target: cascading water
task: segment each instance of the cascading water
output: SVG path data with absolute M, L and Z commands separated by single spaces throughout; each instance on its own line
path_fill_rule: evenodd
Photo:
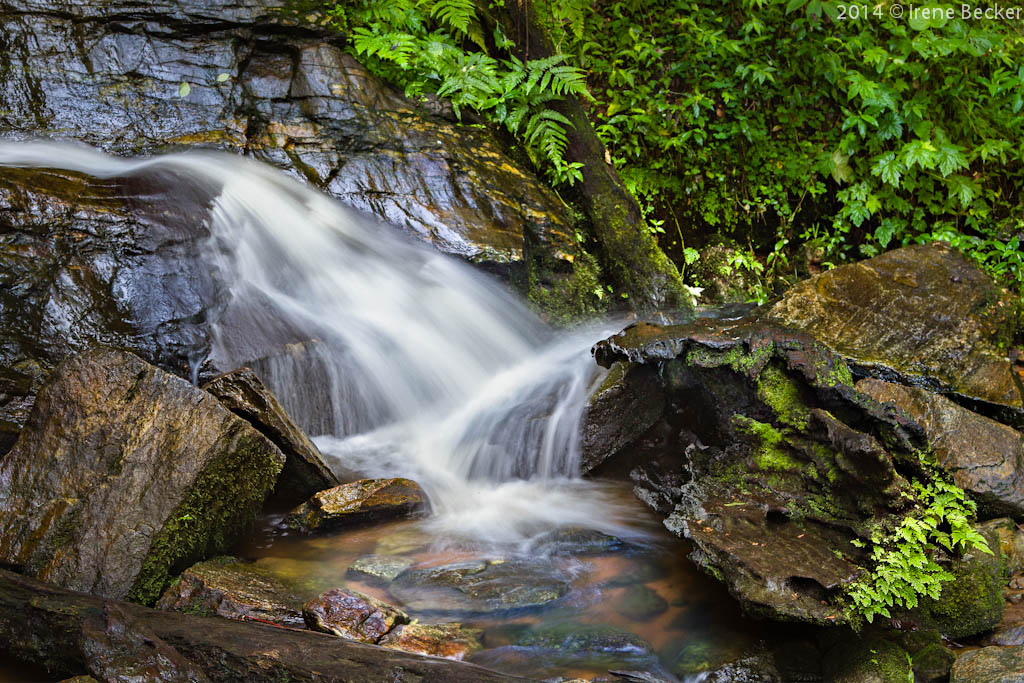
M 509 294 L 466 265 L 353 214 L 329 198 L 264 165 L 228 154 L 190 153 L 143 160 L 116 159 L 85 147 L 41 143 L 0 143 L 0 165 L 57 168 L 105 178 L 153 174 L 161 180 L 199 189 L 211 197 L 206 215 L 195 218 L 209 229 L 205 255 L 227 293 L 213 322 L 213 357 L 220 367 L 231 368 L 254 360 L 254 333 L 304 343 L 301 363 L 285 352 L 258 365 L 266 382 L 338 467 L 370 476 L 408 476 L 423 483 L 437 512 L 429 524 L 444 535 L 505 543 L 522 541 L 559 525 L 583 526 L 633 536 L 626 513 L 596 485 L 578 479 L 578 428 L 586 397 L 599 372 L 589 355 L 590 345 L 613 330 L 598 327 L 556 335 Z

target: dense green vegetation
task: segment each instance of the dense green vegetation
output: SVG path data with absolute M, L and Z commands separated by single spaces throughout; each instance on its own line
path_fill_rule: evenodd
M 808 267 L 832 265 L 912 242 L 946 240 L 1010 285 L 1024 283 L 1024 259 L 1019 248 L 1024 222 L 1018 203 L 1022 177 L 1020 140 L 1024 131 L 1024 42 L 1018 22 L 980 19 L 955 17 L 893 16 L 891 1 L 859 5 L 821 0 L 574 0 L 530 5 L 535 17 L 547 30 L 558 52 L 550 58 L 529 59 L 529 45 L 517 45 L 491 16 L 501 13 L 504 1 L 442 0 L 351 0 L 327 5 L 338 27 L 348 34 L 350 49 L 381 75 L 412 94 L 446 97 L 459 115 L 469 111 L 510 131 L 557 188 L 572 185 L 579 177 L 579 164 L 565 160 L 567 119 L 548 105 L 564 97 L 581 97 L 618 173 L 643 207 L 649 225 L 682 268 L 699 258 L 693 247 L 730 243 L 728 266 L 747 277 L 750 297 L 765 299 L 778 275 L 805 275 Z

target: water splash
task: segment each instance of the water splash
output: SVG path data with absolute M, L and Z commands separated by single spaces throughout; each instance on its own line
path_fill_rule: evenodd
M 559 525 L 578 525 L 629 536 L 628 513 L 603 495 L 599 486 L 578 480 L 578 429 L 587 394 L 600 374 L 589 355 L 589 346 L 615 329 L 602 325 L 557 336 L 509 293 L 463 263 L 402 237 L 392 227 L 373 223 L 272 168 L 237 156 L 212 153 L 173 154 L 146 160 L 115 159 L 85 147 L 51 143 L 0 143 L 0 165 L 59 168 L 105 178 L 144 175 L 209 194 L 208 212 L 196 221 L 207 229 L 205 256 L 225 292 L 212 321 L 214 362 L 225 369 L 252 362 L 280 400 L 340 470 L 354 470 L 369 476 L 409 476 L 424 484 L 438 512 L 430 523 L 439 533 L 504 542 L 521 541 Z M 273 357 L 256 361 L 268 339 L 289 347 Z

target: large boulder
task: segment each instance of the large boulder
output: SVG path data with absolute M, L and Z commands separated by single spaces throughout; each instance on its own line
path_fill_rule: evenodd
M 212 395 L 125 352 L 101 349 L 82 354 L 61 364 L 39 394 L 25 430 L 0 465 L 0 560 L 37 578 L 72 589 L 147 603 L 155 601 L 173 573 L 209 556 L 227 551 L 255 518 L 285 462 L 280 450 L 255 429 L 222 406 Z
M 1024 426 L 1024 405 L 1018 378 L 1007 354 L 1019 321 L 1018 309 L 1009 293 L 995 284 L 986 274 L 955 251 L 941 244 L 907 246 L 865 261 L 826 271 L 794 286 L 764 314 L 766 320 L 807 331 L 846 359 L 854 372 L 943 392 L 1016 427 Z
M 951 474 L 955 483 L 969 494 L 979 504 L 979 513 L 984 519 L 1006 515 L 1017 518 L 1024 516 L 1024 435 L 1009 427 L 973 412 L 939 395 L 918 387 L 910 387 L 870 378 L 858 381 L 855 388 L 881 402 L 896 405 L 925 430 L 938 462 Z
M 322 490 L 337 486 L 341 483 L 324 461 L 318 449 L 292 419 L 256 374 L 248 367 L 218 376 L 204 385 L 204 389 L 214 395 L 227 408 L 250 423 L 276 445 L 286 457 L 285 465 L 275 487 L 275 496 L 297 502 L 303 500 Z
M 620 362 L 613 365 L 600 385 L 589 397 L 582 422 L 581 455 L 581 471 L 585 473 L 594 469 L 644 434 L 661 416 L 664 410 L 664 397 L 655 371 L 650 368 L 632 368 L 628 363 Z
M 954 663 L 950 677 L 950 683 L 1024 683 L 1024 646 L 1002 647 L 991 646 L 965 652 Z
M 693 560 L 724 582 L 749 611 L 774 617 L 826 624 L 840 623 L 845 618 L 844 591 L 863 573 L 869 558 L 851 542 L 869 539 L 872 527 L 895 524 L 913 509 L 912 479 L 924 476 L 918 452 L 927 446 L 921 429 L 901 415 L 856 392 L 846 364 L 810 337 L 750 320 L 717 321 L 706 319 L 668 328 L 639 322 L 594 348 L 597 361 L 606 367 L 623 361 L 658 371 L 665 397 L 664 431 L 671 435 L 658 452 L 630 462 L 639 497 L 662 509 L 667 528 L 694 541 Z

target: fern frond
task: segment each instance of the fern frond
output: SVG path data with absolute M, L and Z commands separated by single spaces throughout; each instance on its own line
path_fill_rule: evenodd
M 470 24 L 476 17 L 476 9 L 474 0 L 437 0 L 431 9 L 430 15 L 464 34 L 469 34 Z

